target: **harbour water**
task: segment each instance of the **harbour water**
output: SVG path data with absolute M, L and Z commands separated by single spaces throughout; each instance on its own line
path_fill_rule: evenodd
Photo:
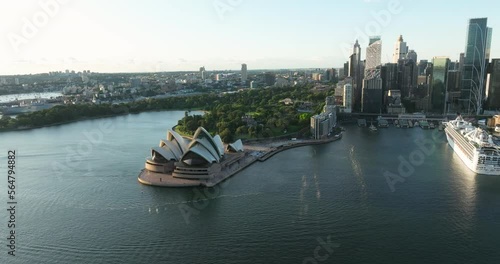
M 165 189 L 141 185 L 136 179 L 150 150 L 183 115 L 183 111 L 147 113 L 88 121 L 27 131 L 0 133 L 0 175 L 6 176 L 7 150 L 17 150 L 17 166 L 16 257 L 7 256 L 7 235 L 3 230 L 0 263 L 312 263 L 394 263 L 500 263 L 500 177 L 476 175 L 470 172 L 447 144 L 443 135 L 434 130 L 387 128 L 374 132 L 355 126 L 347 126 L 342 140 L 330 144 L 293 149 L 280 153 L 263 163 L 256 163 L 216 188 Z M 0 218 L 2 227 L 7 225 L 7 180 L 4 176 L 0 188 Z M 395 182 L 392 190 L 385 176 L 404 176 L 405 182 Z M 314 252 L 318 246 L 324 261 L 320 262 Z M 329 242 L 332 249 L 320 249 Z M 432 144 L 416 145 L 415 140 Z

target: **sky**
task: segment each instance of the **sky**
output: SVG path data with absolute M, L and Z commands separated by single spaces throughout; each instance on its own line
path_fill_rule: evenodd
M 500 8 L 500 2 L 492 0 L 456 1 L 418 0 L 351 0 L 347 1 L 317 0 L 105 0 L 0 0 L 0 75 L 38 73 L 67 70 L 102 72 L 133 72 L 194 71 L 203 66 L 208 70 L 238 70 L 244 62 L 251 69 L 320 68 L 342 67 L 357 37 L 360 41 L 363 59 L 368 45 L 368 36 L 381 35 L 383 48 L 382 63 L 390 62 L 396 40 L 402 35 L 410 48 L 416 51 L 419 59 L 431 59 L 436 56 L 447 56 L 457 61 L 460 53 L 464 52 L 468 18 L 488 17 L 488 26 L 493 28 L 491 58 L 500 58 L 500 17 L 494 15 Z

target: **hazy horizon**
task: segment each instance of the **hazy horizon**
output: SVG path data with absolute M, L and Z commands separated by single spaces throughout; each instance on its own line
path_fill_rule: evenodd
M 499 4 L 491 0 L 484 0 L 454 4 L 425 0 L 417 2 L 402 0 L 359 0 L 335 3 L 324 0 L 314 1 L 278 2 L 235 0 L 132 1 L 60 0 L 27 0 L 20 2 L 1 2 L 0 31 L 0 75 L 33 74 L 68 70 L 108 73 L 129 73 L 195 71 L 204 65 L 208 71 L 239 70 L 242 63 L 247 63 L 249 70 L 262 69 L 276 70 L 281 69 L 340 68 L 347 59 L 348 51 L 358 37 L 362 48 L 362 58 L 366 57 L 367 36 L 381 35 L 383 45 L 382 63 L 391 62 L 393 46 L 400 34 L 410 47 L 418 53 L 418 59 L 431 59 L 437 56 L 448 56 L 453 61 L 458 60 L 460 52 L 464 52 L 468 20 L 477 17 L 488 17 L 488 26 L 493 28 L 491 58 L 500 57 L 499 35 L 495 34 L 500 22 L 494 14 Z

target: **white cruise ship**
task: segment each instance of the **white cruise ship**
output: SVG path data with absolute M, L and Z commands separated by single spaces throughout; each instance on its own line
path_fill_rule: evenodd
M 475 128 L 472 124 L 464 121 L 460 115 L 456 120 L 445 123 L 446 126 L 445 131 L 448 142 L 455 152 L 467 166 L 471 170 L 479 174 L 492 175 L 500 175 L 500 147 L 494 143 L 492 136 L 480 128 Z

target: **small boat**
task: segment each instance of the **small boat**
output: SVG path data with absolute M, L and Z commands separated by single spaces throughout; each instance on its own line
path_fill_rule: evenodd
M 369 128 L 371 132 L 372 131 L 376 131 L 379 130 L 375 127 L 377 126 L 372 125 L 374 124 L 372 123 Z
M 420 122 L 420 127 L 423 129 L 429 129 L 429 123 L 427 121 L 423 120 L 421 121 Z
M 378 127 L 381 128 L 388 128 L 389 126 L 389 125 L 388 121 L 384 119 L 380 119 L 378 122 Z
M 440 131 L 444 131 L 445 127 L 445 125 L 441 122 L 438 127 L 439 132 Z

